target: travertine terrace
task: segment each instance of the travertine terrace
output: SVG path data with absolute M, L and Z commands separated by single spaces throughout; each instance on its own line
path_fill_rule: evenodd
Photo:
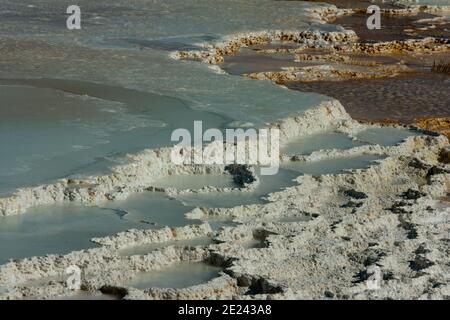
M 352 169 L 331 174 L 298 174 L 295 185 L 267 195 L 265 202 L 228 208 L 196 207 L 185 216 L 203 221 L 185 227 L 127 231 L 101 238 L 92 239 L 99 247 L 60 255 L 50 255 L 14 260 L 0 267 L 0 299 L 14 299 L 68 297 L 74 293 L 67 287 L 64 276 L 67 267 L 74 265 L 82 269 L 81 291 L 106 294 L 126 299 L 430 299 L 448 299 L 450 295 L 449 208 L 447 200 L 450 184 L 450 141 L 443 135 L 410 127 L 411 136 L 395 145 L 368 143 L 348 149 L 318 149 L 310 154 L 281 154 L 281 165 L 292 163 L 315 163 L 323 160 L 346 159 L 363 155 L 376 155 L 380 158 L 364 169 Z M 153 182 L 164 176 L 184 174 L 232 174 L 236 181 L 253 181 L 237 186 L 241 192 L 251 192 L 259 182 L 255 168 L 246 166 L 235 167 L 194 165 L 178 166 L 170 161 L 171 147 L 147 150 L 128 156 L 127 163 L 113 167 L 109 174 L 76 179 L 62 179 L 52 184 L 20 189 L 10 197 L 0 199 L 0 216 L 20 215 L 33 206 L 67 203 L 81 203 L 87 206 L 113 202 L 137 192 L 147 191 L 165 193 L 174 198 L 191 193 L 227 193 L 237 189 L 208 187 L 198 190 L 155 187 Z M 252 79 L 271 80 L 281 84 L 286 80 L 302 77 L 307 81 L 335 77 L 336 81 L 350 77 L 392 76 L 400 72 L 409 72 L 405 66 L 386 67 L 374 65 L 374 73 L 353 70 L 355 63 L 347 54 L 356 52 L 431 51 L 448 51 L 450 43 L 436 39 L 370 44 L 360 44 L 354 31 L 330 32 L 277 30 L 231 35 L 219 42 L 203 44 L 203 50 L 177 51 L 171 54 L 172 58 L 194 60 L 213 65 L 222 62 L 224 56 L 236 52 L 240 47 L 276 41 L 291 41 L 300 45 L 296 52 L 298 59 L 323 59 L 344 64 L 350 69 L 337 71 L 331 68 L 293 69 L 281 72 L 247 75 Z M 329 132 L 341 133 L 356 141 L 360 132 L 383 126 L 363 124 L 351 118 L 339 101 L 331 99 L 303 113 L 272 122 L 265 126 L 280 129 L 282 146 L 298 138 Z M 161 270 L 178 262 L 202 262 L 222 268 L 220 274 L 208 282 L 183 289 L 161 288 L 136 289 L 125 284 L 140 273 Z M 327 6 L 311 11 L 323 24 L 338 15 L 349 14 L 350 10 Z M 161 244 L 160 248 L 144 254 L 125 256 L 120 254 L 121 250 L 147 244 Z M 201 237 L 212 237 L 212 245 L 184 246 L 182 241 Z M 313 48 L 331 51 L 325 56 L 305 55 L 300 51 Z M 378 269 L 381 273 L 379 287 L 375 291 L 367 285 Z M 233 225 L 215 229 L 208 223 L 212 220 L 229 220 Z M 181 245 L 163 244 L 178 239 Z M 413 7 L 405 11 L 417 10 Z
M 305 157 L 284 157 L 286 161 L 310 161 L 362 154 L 376 154 L 388 156 L 368 169 L 360 169 L 336 175 L 302 175 L 297 179 L 298 185 L 270 195 L 269 202 L 226 209 L 195 208 L 188 216 L 207 221 L 212 218 L 230 219 L 239 224 L 235 227 L 228 227 L 213 231 L 206 221 L 203 225 L 171 229 L 149 230 L 132 230 L 108 237 L 94 240 L 101 247 L 62 255 L 52 255 L 14 261 L 0 267 L 0 284 L 5 287 L 13 274 L 17 282 L 15 289 L 5 298 L 39 297 L 43 298 L 70 294 L 63 281 L 57 280 L 69 265 L 81 265 L 84 273 L 82 289 L 119 295 L 131 299 L 158 298 L 168 299 L 185 298 L 191 299 L 212 298 L 320 298 L 329 297 L 349 299 L 370 298 L 448 298 L 448 210 L 438 205 L 438 199 L 446 195 L 450 177 L 448 164 L 448 140 L 442 136 L 419 135 L 411 137 L 397 146 L 368 145 L 346 150 L 322 150 Z M 156 174 L 155 170 L 149 170 L 156 159 L 163 159 L 158 151 L 148 151 L 134 157 L 134 162 L 116 171 L 113 178 L 98 178 L 94 181 L 78 181 L 76 189 L 69 186 L 75 182 L 64 182 L 50 188 L 56 193 L 47 193 L 45 198 L 34 192 L 37 201 L 81 201 L 91 203 L 124 196 L 129 192 L 151 187 L 151 177 Z M 222 275 L 204 284 L 186 289 L 157 289 L 139 290 L 121 285 L 139 272 L 157 270 L 178 262 L 187 261 L 203 261 L 223 268 Z M 352 120 L 336 100 L 302 117 L 289 118 L 273 125 L 281 129 L 283 142 L 305 134 L 333 130 L 353 135 L 368 127 Z M 164 242 L 175 239 L 189 239 L 208 235 L 217 243 L 193 248 L 169 246 L 145 255 L 124 257 L 119 254 L 120 249 L 140 244 Z M 381 268 L 383 275 L 382 288 L 375 291 L 368 290 L 365 284 L 375 264 Z M 9 199 L 10 206 L 4 207 L 4 214 L 19 213 L 17 209 L 22 198 Z M 258 240 L 264 245 L 257 248 L 242 249 L 246 242 Z M 176 170 L 165 169 L 158 174 L 175 174 Z M 284 223 L 283 218 L 295 219 Z M 38 286 L 32 284 L 40 281 Z

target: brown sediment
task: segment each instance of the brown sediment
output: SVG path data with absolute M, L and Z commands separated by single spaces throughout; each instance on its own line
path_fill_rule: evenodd
M 386 2 L 379 0 L 329 0 L 325 1 L 317 0 L 305 0 L 311 2 L 326 2 L 335 6 L 339 9 L 334 16 L 330 14 L 324 17 L 327 22 L 336 24 L 348 29 L 355 31 L 361 42 L 380 42 L 418 38 L 432 37 L 439 38 L 448 38 L 450 24 L 450 20 L 438 15 L 440 10 L 437 6 L 417 5 L 404 5 Z M 367 17 L 368 19 L 367 8 L 372 5 L 377 5 L 381 10 L 381 30 L 369 30 L 366 25 Z M 450 9 L 446 8 L 447 12 Z
M 343 55 L 334 53 L 326 54 L 301 53 L 295 55 L 297 61 L 301 61 L 322 62 L 331 61 L 350 65 L 367 66 L 378 66 L 382 64 L 382 62 L 378 60 L 374 59 L 368 60 L 363 57 L 359 57 L 356 55 Z
M 338 46 L 334 48 L 339 51 L 356 53 L 377 54 L 390 54 L 413 53 L 425 53 L 446 52 L 450 51 L 450 40 L 448 39 L 424 38 L 426 39 L 410 39 L 403 41 L 398 40 L 373 43 L 358 42 L 347 46 Z
M 433 131 L 441 133 L 445 135 L 450 139 L 450 117 L 429 117 L 431 118 L 426 118 L 418 120 L 415 124 L 418 127 L 426 130 Z
M 448 38 L 450 26 L 450 20 L 443 17 L 434 15 L 439 13 L 436 8 L 430 8 L 426 6 L 412 6 L 404 7 L 400 5 L 367 0 L 330 0 L 326 2 L 336 5 L 339 8 L 352 8 L 352 14 L 337 15 L 331 22 L 356 32 L 361 42 L 381 42 L 431 37 L 438 38 Z M 374 4 L 381 8 L 381 30 L 369 30 L 366 25 L 368 15 L 367 8 Z M 311 1 L 317 2 L 316 0 Z
M 205 46 L 202 50 L 186 51 L 176 51 L 171 54 L 172 58 L 176 59 L 200 61 L 209 64 L 218 64 L 223 63 L 226 56 L 232 55 L 238 53 L 241 48 L 265 44 L 276 41 L 295 43 L 306 48 L 310 48 L 315 47 L 318 42 L 338 44 L 352 43 L 357 40 L 356 34 L 352 31 L 331 31 L 333 32 L 305 30 L 307 31 L 278 30 L 272 31 L 250 32 L 241 34 L 237 34 L 232 37 L 225 40 L 223 42 Z
M 434 61 L 450 61 L 448 40 L 427 39 L 389 42 L 376 44 L 362 43 L 351 45 L 342 50 L 293 48 L 286 45 L 279 50 L 286 56 L 286 52 L 298 52 L 291 55 L 290 66 L 283 70 L 254 72 L 241 74 L 251 79 L 262 80 L 269 80 L 295 90 L 320 93 L 336 98 L 344 104 L 346 109 L 353 118 L 364 122 L 393 123 L 411 125 L 427 130 L 439 132 L 450 138 L 450 127 L 448 119 L 450 119 L 450 96 L 445 94 L 449 89 L 450 79 L 447 74 L 431 72 Z M 223 66 L 226 72 L 239 75 L 239 70 L 244 70 L 245 60 L 241 59 L 239 53 L 233 56 L 233 63 L 229 65 L 227 57 Z M 265 52 L 276 52 L 276 44 L 256 46 L 255 55 L 270 56 Z M 302 66 L 292 68 L 294 60 Z M 253 70 L 257 69 L 257 65 L 253 65 Z M 280 53 L 272 53 L 273 57 Z
M 311 83 L 289 82 L 284 85 L 295 90 L 317 92 L 334 97 L 343 103 L 347 111 L 354 118 L 361 121 L 372 121 L 386 123 L 398 123 L 414 125 L 427 129 L 447 130 L 441 121 L 439 128 L 436 121 L 425 122 L 423 119 L 446 118 L 450 117 L 450 96 L 442 93 L 447 92 L 450 80 L 449 76 L 429 73 L 412 73 L 390 78 L 338 81 L 326 81 Z
M 287 67 L 297 67 L 306 65 L 300 62 L 296 62 L 294 54 L 279 54 L 275 56 L 269 53 L 267 54 L 258 52 L 251 47 L 251 49 L 244 48 L 240 50 L 238 54 L 229 56 L 227 56 L 224 62 L 219 66 L 230 75 L 241 75 L 256 72 L 281 71 Z
M 382 15 L 381 20 L 381 30 L 369 30 L 366 25 L 368 15 L 365 13 L 355 13 L 351 15 L 345 15 L 336 18 L 333 22 L 346 28 L 354 30 L 360 38 L 362 42 L 381 42 L 399 40 L 405 40 L 415 38 L 435 37 L 437 38 L 448 37 L 448 29 L 450 26 L 450 21 L 436 19 L 436 16 L 428 13 L 421 12 L 414 15 L 395 15 Z
M 280 71 L 280 64 L 273 70 L 253 68 L 253 72 L 239 73 L 236 68 L 243 70 L 239 52 L 234 53 L 232 65 L 227 64 L 228 60 L 225 55 L 223 68 L 229 73 L 240 74 L 252 79 L 273 81 L 295 90 L 321 93 L 338 99 L 344 104 L 346 109 L 353 118 L 364 122 L 391 123 L 411 125 L 427 130 L 439 132 L 450 138 L 450 98 L 447 94 L 450 82 L 448 71 L 450 56 L 449 21 L 429 13 L 426 7 L 403 7 L 389 4 L 377 3 L 367 0 L 331 0 L 326 2 L 354 11 L 351 15 L 336 14 L 334 23 L 345 26 L 348 31 L 354 31 L 359 37 L 359 41 L 330 42 L 328 46 L 317 48 L 291 42 L 272 42 L 250 46 L 247 50 L 273 57 L 280 54 L 291 55 L 292 62 Z M 366 26 L 367 15 L 365 11 L 369 4 L 378 4 L 382 9 L 382 30 L 368 30 Z M 300 66 L 292 66 L 295 61 Z
M 441 73 L 450 74 L 450 63 L 438 63 L 434 62 L 431 70 L 432 72 Z
M 450 149 L 448 148 L 446 149 L 442 149 L 439 155 L 439 161 L 446 164 L 450 164 Z M 448 192 L 446 193 L 450 194 L 450 181 L 446 181 L 448 182 L 446 183 Z
M 326 47 L 321 49 L 335 55 L 352 54 L 369 54 L 373 55 L 386 54 L 403 54 L 407 53 L 422 54 L 433 54 L 443 52 L 450 52 L 450 39 L 427 37 L 429 38 L 417 39 L 397 40 L 372 43 L 368 42 L 356 42 L 338 43 L 330 44 Z M 264 47 L 259 46 L 254 50 L 261 53 L 270 54 L 282 53 L 287 54 L 301 54 L 310 49 L 315 49 L 314 46 L 305 47 L 307 46 L 290 47 L 282 46 L 279 48 L 267 45 Z M 237 50 L 234 54 L 238 54 Z M 318 54 L 323 55 L 323 53 Z
M 442 5 L 430 5 L 411 2 L 412 3 L 405 3 L 397 2 L 393 0 L 323 0 L 286 0 L 289 1 L 304 1 L 318 3 L 326 3 L 334 5 L 339 9 L 352 10 L 355 12 L 366 12 L 367 8 L 372 5 L 377 5 L 381 10 L 381 14 L 402 15 L 414 15 L 418 13 L 423 12 L 435 13 L 443 11 L 449 11 L 450 6 Z
M 410 72 L 411 70 L 407 67 L 403 65 L 385 65 L 374 67 L 368 70 L 363 70 L 360 68 L 347 68 L 328 66 L 315 66 L 296 68 L 289 68 L 288 70 L 275 72 L 262 72 L 246 74 L 245 76 L 251 79 L 262 80 L 271 80 L 278 84 L 285 84 L 290 81 L 299 81 L 303 83 L 307 82 L 330 81 L 341 81 L 351 79 L 371 79 L 391 77 L 395 76 L 401 73 Z
M 445 135 L 450 141 L 450 118 L 448 117 L 437 118 L 433 117 L 424 118 L 412 123 L 412 125 L 416 127 L 427 131 L 436 132 L 440 134 Z M 377 120 L 358 119 L 360 122 L 368 124 L 396 125 L 403 125 L 402 121 L 388 118 Z M 441 156 L 441 162 L 445 163 L 449 162 L 447 153 L 443 152 Z
M 307 88 L 323 93 L 328 94 L 341 100 L 350 114 L 357 119 L 371 122 L 412 124 L 420 128 L 441 133 L 450 138 L 450 98 L 445 94 L 448 90 L 450 79 L 432 75 L 424 70 L 433 61 L 432 72 L 448 74 L 448 62 L 435 62 L 434 55 L 438 50 L 444 53 L 443 61 L 449 61 L 448 50 L 450 21 L 444 19 L 425 12 L 420 8 L 408 15 L 394 16 L 396 8 L 389 15 L 389 10 L 383 10 L 382 30 L 369 30 L 366 25 L 367 16 L 364 11 L 355 8 L 367 1 L 337 0 L 330 2 L 339 6 L 352 4 L 355 14 L 336 17 L 334 22 L 356 32 L 362 42 L 352 45 L 352 51 L 373 54 L 394 54 L 413 53 L 401 58 L 418 70 L 417 74 L 402 74 L 400 78 L 394 79 L 381 79 L 371 80 L 363 84 L 351 82 L 338 84 L 341 88 L 331 88 L 335 83 L 322 83 L 320 88 Z M 410 39 L 432 37 L 439 50 L 428 44 L 417 46 L 417 40 Z M 422 53 L 419 57 L 422 61 L 415 60 L 418 52 Z M 304 86 L 298 84 L 297 88 Z
M 337 8 L 344 9 L 362 9 L 374 4 L 378 5 L 380 8 L 385 9 L 398 9 L 402 8 L 401 6 L 397 5 L 387 2 L 383 2 L 379 1 L 375 2 L 372 0 L 317 0 L 304 0 L 302 1 L 321 3 L 325 2 L 331 4 L 335 5 Z
M 296 44 L 283 42 L 260 44 L 246 48 L 237 52 L 230 56 L 224 56 L 221 66 L 227 73 L 244 75 L 252 79 L 263 80 L 271 80 L 279 84 L 283 84 L 287 81 L 300 81 L 304 82 L 317 81 L 327 81 L 355 79 L 369 79 L 395 76 L 413 71 L 429 70 L 436 60 L 445 61 L 450 59 L 450 39 L 443 39 L 428 38 L 424 39 L 410 39 L 403 41 L 392 41 L 377 43 L 347 42 L 331 43 L 327 46 L 315 49 L 313 45 Z M 446 63 L 439 64 L 439 70 L 446 70 Z M 249 57 L 256 59 L 249 62 Z
M 346 109 L 353 118 L 363 122 L 394 123 L 412 125 L 428 130 L 436 131 L 449 136 L 449 124 L 441 120 L 450 118 L 450 96 L 445 94 L 449 89 L 450 79 L 447 74 L 431 72 L 434 61 L 450 61 L 450 41 L 446 39 L 411 39 L 404 41 L 395 41 L 379 43 L 341 43 L 324 48 L 315 48 L 300 46 L 286 42 L 262 44 L 248 47 L 245 52 L 254 51 L 253 55 L 264 57 L 260 59 L 261 65 L 258 71 L 258 63 L 252 65 L 252 72 L 244 73 L 248 61 L 237 52 L 230 60 L 225 55 L 225 63 L 220 66 L 229 73 L 243 75 L 251 79 L 262 80 L 269 80 L 295 90 L 320 93 L 336 98 L 344 104 Z M 275 58 L 282 55 L 287 67 L 281 68 L 283 62 Z M 266 71 L 275 65 L 270 59 L 277 62 L 272 71 Z M 296 62 L 300 66 L 293 66 Z

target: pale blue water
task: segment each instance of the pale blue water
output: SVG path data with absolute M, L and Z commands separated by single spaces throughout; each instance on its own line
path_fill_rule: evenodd
M 139 289 L 160 288 L 174 288 L 178 289 L 185 288 L 204 283 L 218 276 L 221 268 L 209 265 L 202 262 L 180 262 L 157 271 L 147 272 L 142 272 L 130 281 L 123 285 L 134 287 Z
M 25 214 L 0 218 L 0 264 L 6 263 L 11 258 L 20 258 L 48 254 L 61 254 L 96 246 L 90 239 L 110 235 L 133 228 L 160 228 L 164 226 L 176 227 L 199 223 L 199 221 L 186 219 L 185 214 L 193 208 L 183 206 L 179 201 L 170 199 L 159 193 L 146 192 L 133 195 L 126 200 L 108 203 L 100 207 L 87 207 L 79 205 L 57 205 L 41 206 L 27 210 Z
M 8 193 L 18 187 L 42 183 L 79 173 L 85 174 L 106 172 L 109 167 L 120 162 L 122 155 L 138 151 L 145 148 L 165 146 L 171 144 L 170 138 L 171 132 L 175 129 L 174 122 L 181 127 L 192 128 L 194 120 L 201 119 L 206 127 L 215 127 L 222 128 L 227 121 L 225 117 L 190 109 L 188 103 L 179 99 L 138 91 L 86 82 L 42 79 L 38 80 L 0 80 L 0 84 L 11 84 L 7 86 L 0 86 L 0 100 L 4 105 L 0 110 L 0 148 L 5 151 L 0 159 L 0 195 Z
M 143 224 L 147 228 L 160 228 L 164 226 L 179 227 L 187 225 L 200 223 L 199 220 L 186 219 L 185 214 L 193 209 L 193 207 L 185 206 L 179 201 L 167 197 L 164 193 L 154 192 L 143 192 L 133 194 L 124 200 L 117 200 L 107 203 L 102 207 L 118 210 L 125 221 Z
M 194 49 L 206 41 L 219 41 L 225 36 L 236 32 L 275 29 L 308 29 L 335 30 L 340 28 L 312 22 L 305 9 L 319 5 L 299 1 L 237 0 L 214 1 L 208 0 L 113 0 L 106 2 L 83 0 L 76 1 L 82 11 L 82 30 L 68 31 L 65 24 L 67 3 L 55 0 L 3 0 L 0 4 L 0 35 L 2 39 L 0 66 L 0 197 L 13 192 L 16 188 L 50 182 L 60 177 L 105 172 L 111 166 L 122 161 L 124 154 L 151 147 L 170 145 L 169 137 L 173 129 L 180 127 L 190 129 L 194 120 L 204 120 L 204 128 L 213 127 L 223 128 L 232 121 L 252 122 L 256 127 L 290 115 L 300 114 L 329 98 L 320 95 L 287 90 L 264 81 L 252 81 L 239 77 L 214 73 L 207 65 L 190 61 L 175 61 L 168 56 L 173 49 Z M 72 206 L 56 206 L 32 209 L 24 215 L 0 219 L 0 264 L 10 259 L 52 253 L 63 253 L 93 246 L 89 239 L 136 227 L 154 228 L 165 225 L 178 226 L 198 222 L 185 219 L 184 214 L 194 206 L 232 206 L 242 204 L 261 203 L 263 196 L 292 184 L 298 173 L 282 169 L 277 177 L 262 177 L 262 182 L 255 192 L 185 196 L 186 207 L 159 194 L 137 194 L 126 200 L 106 206 L 120 211 Z M 300 170 L 314 172 L 333 172 L 338 168 L 359 167 L 360 161 L 343 161 L 344 165 L 331 164 Z M 231 224 L 220 220 L 214 227 Z
M 420 133 L 414 131 L 401 128 L 387 127 L 381 128 L 370 128 L 363 131 L 356 135 L 355 140 L 344 134 L 334 132 L 315 134 L 297 138 L 290 141 L 286 144 L 282 150 L 282 152 L 290 155 L 310 155 L 313 151 L 335 149 L 339 149 L 343 150 L 370 144 L 378 144 L 384 146 L 393 146 L 398 144 L 411 136 L 419 135 Z
M 14 61 L 14 69 L 6 62 L 2 67 L 2 78 L 42 78 L 34 81 L 0 81 L 1 84 L 34 86 L 13 91 L 10 86 L 1 86 L 0 104 L 17 110 L 14 120 L 3 115 L 3 107 L 0 112 L 3 119 L 0 148 L 17 145 L 2 156 L 0 164 L 0 195 L 9 193 L 18 187 L 50 182 L 55 179 L 70 175 L 103 172 L 124 154 L 145 148 L 171 144 L 168 137 L 175 127 L 189 128 L 194 119 L 204 121 L 204 127 L 221 127 L 234 120 L 249 122 L 259 125 L 312 108 L 328 98 L 320 95 L 286 90 L 267 82 L 249 81 L 244 78 L 214 73 L 207 65 L 190 61 L 175 61 L 168 56 L 175 49 L 192 49 L 208 41 L 219 41 L 225 36 L 236 32 L 275 29 L 309 29 L 334 30 L 339 27 L 314 23 L 309 19 L 305 9 L 319 4 L 293 1 L 251 0 L 216 1 L 213 6 L 209 0 L 108 1 L 108 4 L 82 0 L 77 3 L 82 9 L 82 30 L 68 31 L 65 25 L 66 4 L 55 0 L 17 1 L 4 0 L 0 5 L 0 35 L 7 37 L 3 48 L 2 61 Z M 46 106 L 39 109 L 43 117 L 37 117 L 29 106 L 31 101 Z M 87 112 L 73 113 L 70 106 L 75 104 Z M 23 103 L 23 97 L 30 97 L 28 103 Z M 69 99 L 63 93 L 74 93 Z
M 94 243 L 90 242 L 91 238 L 109 235 L 130 228 L 139 227 L 136 223 L 122 220 L 114 211 L 97 208 L 89 208 L 73 205 L 55 205 L 39 207 L 29 210 L 26 214 L 0 218 L 0 264 L 6 263 L 9 259 L 21 258 L 39 255 L 52 254 L 64 254 L 74 250 L 96 247 Z
M 269 28 L 307 28 L 311 26 L 304 9 L 311 6 L 305 3 L 245 0 L 217 1 L 212 6 L 210 1 L 200 0 L 109 1 L 105 3 L 85 0 L 78 1 L 82 14 L 82 30 L 68 31 L 65 24 L 67 4 L 54 0 L 34 0 L 16 1 L 4 0 L 0 5 L 0 36 L 6 36 L 2 50 L 1 78 L 18 79 L 40 78 L 45 80 L 15 82 L 38 87 L 42 90 L 22 89 L 14 96 L 10 87 L 1 86 L 0 104 L 15 108 L 18 116 L 12 121 L 0 113 L 10 127 L 0 127 L 8 133 L 1 135 L 0 149 L 7 145 L 19 145 L 22 150 L 11 150 L 1 159 L 0 195 L 8 193 L 18 187 L 49 182 L 68 175 L 100 172 L 113 165 L 118 156 L 145 148 L 171 144 L 169 138 L 173 128 L 189 128 L 194 119 L 204 121 L 204 127 L 219 127 L 234 120 L 249 121 L 257 125 L 313 107 L 326 98 L 310 93 L 289 92 L 269 83 L 247 81 L 243 78 L 216 74 L 206 65 L 194 62 L 172 60 L 168 55 L 172 50 L 196 48 L 199 43 L 219 40 L 227 34 L 248 30 L 263 30 Z M 50 108 L 41 108 L 43 117 L 36 119 L 29 106 L 33 101 L 41 101 Z M 87 112 L 73 118 L 68 105 L 76 103 Z M 87 96 L 64 99 L 62 91 Z M 54 121 L 48 122 L 55 107 L 61 109 Z M 24 104 L 20 97 L 29 97 L 28 104 Z M 90 96 L 101 100 L 87 101 Z M 35 151 L 27 152 L 31 144 Z M 55 103 L 55 96 L 63 101 Z M 320 26 L 331 30 L 336 27 Z M 12 81 L 0 83 L 12 85 Z
M 373 155 L 361 155 L 363 156 L 344 157 L 315 161 L 308 162 L 300 161 L 294 161 L 290 162 L 282 163 L 281 167 L 285 169 L 293 170 L 305 174 L 315 175 L 330 174 L 337 174 L 341 173 L 345 170 L 356 169 L 364 169 L 369 167 L 376 160 L 380 160 L 384 158 L 383 156 Z
M 187 205 L 191 206 L 208 207 L 221 207 L 226 208 L 241 205 L 245 205 L 261 203 L 265 202 L 263 197 L 273 192 L 279 191 L 289 186 L 298 184 L 292 180 L 299 176 L 297 172 L 290 170 L 285 170 L 281 169 L 275 176 L 260 176 L 260 182 L 253 192 L 234 191 L 223 193 L 210 192 L 208 193 L 193 193 L 177 196 L 177 198 Z
M 193 175 L 181 174 L 179 175 L 174 175 L 168 176 L 158 179 L 152 183 L 153 186 L 162 187 L 169 187 L 176 188 L 181 190 L 186 189 L 201 189 L 206 186 L 210 186 L 220 188 L 235 188 L 239 186 L 233 181 L 233 176 L 224 174 L 221 175 L 217 174 L 197 174 Z
M 362 141 L 355 140 L 344 134 L 330 132 L 332 133 L 325 133 L 309 135 L 304 137 L 300 137 L 292 140 L 282 149 L 282 152 L 291 155 L 308 155 L 315 151 L 319 150 L 338 149 L 348 149 L 359 146 L 363 145 Z
M 185 240 L 177 240 L 141 245 L 128 247 L 120 250 L 120 254 L 124 256 L 139 255 L 144 255 L 153 251 L 169 246 L 186 247 L 207 246 L 213 243 L 212 238 L 208 237 L 201 237 Z
M 387 127 L 380 128 L 370 128 L 359 133 L 356 137 L 357 139 L 366 144 L 379 144 L 385 146 L 393 146 L 398 144 L 403 141 L 408 137 L 413 136 L 420 135 L 420 133 L 414 131 L 401 128 Z

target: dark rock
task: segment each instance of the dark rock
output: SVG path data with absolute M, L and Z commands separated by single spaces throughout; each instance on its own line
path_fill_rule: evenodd
M 334 298 L 334 296 L 335 296 L 333 292 L 327 290 L 327 291 L 324 292 L 325 297 L 330 298 Z
M 396 279 L 395 278 L 393 272 L 389 271 L 384 271 L 383 274 L 383 280 L 387 281 L 392 280 Z
M 337 227 L 342 221 L 342 219 L 340 219 L 331 223 L 330 228 L 333 230 L 335 230 Z
M 409 162 L 408 165 L 414 168 L 422 170 L 427 170 L 429 167 L 430 166 L 422 162 L 416 158 L 415 158 Z
M 438 160 L 443 163 L 448 164 L 450 163 L 450 150 L 448 149 L 442 149 L 439 155 L 439 159 Z
M 234 180 L 238 185 L 243 186 L 246 184 L 250 184 L 256 180 L 252 172 L 251 172 L 249 167 L 244 165 L 243 165 L 232 164 L 225 167 L 225 170 L 232 174 Z
M 407 211 L 403 208 L 406 204 L 402 202 L 396 202 L 398 203 L 394 203 L 392 207 L 387 210 L 389 210 L 396 214 L 404 214 L 409 213 L 411 212 Z
M 426 195 L 426 194 L 423 193 L 419 191 L 411 189 L 408 189 L 407 191 L 401 194 L 401 197 L 408 200 L 416 200 Z
M 448 171 L 442 168 L 435 166 L 434 166 L 430 168 L 427 173 L 426 178 L 428 178 L 434 175 L 448 173 Z
M 373 274 L 374 273 L 369 273 L 366 268 L 366 270 L 359 271 L 354 277 L 354 281 L 353 279 L 352 283 L 362 283 L 368 280 Z M 392 280 L 395 279 L 393 272 L 389 271 L 384 271 L 383 269 L 382 274 L 382 279 L 386 281 Z
M 352 189 L 344 191 L 344 194 L 349 197 L 360 200 L 368 198 L 368 197 L 365 193 L 357 191 L 353 189 Z
M 368 270 L 360 270 L 355 276 L 353 281 L 351 282 L 355 284 L 364 282 L 368 280 L 370 276 L 370 274 L 366 271 Z
M 425 135 L 431 136 L 432 137 L 436 137 L 440 136 L 440 133 L 439 133 L 435 131 L 430 130 L 421 128 L 416 128 L 415 132 L 416 131 L 419 132 Z
M 407 231 L 407 238 L 410 239 L 416 239 L 418 235 L 416 227 L 413 223 L 407 221 L 402 217 L 404 216 L 400 216 L 399 219 L 400 222 L 399 227 L 400 227 Z
M 374 264 L 378 262 L 383 257 L 387 255 L 385 253 L 378 250 L 377 250 L 370 249 L 366 251 L 367 256 L 365 258 L 363 262 L 364 266 L 366 266 L 366 267 Z
M 119 300 L 120 299 L 124 298 L 128 293 L 128 290 L 124 288 L 117 287 L 115 286 L 105 285 L 100 288 L 100 292 L 104 293 L 102 294 L 107 294 L 117 296 Z
M 283 289 L 279 286 L 275 285 L 271 283 L 267 280 L 263 278 L 252 278 L 250 281 L 250 286 L 248 287 L 248 291 L 244 294 L 248 295 L 267 294 L 275 294 L 282 293 Z
M 376 264 L 383 257 L 387 255 L 379 249 L 371 248 L 369 248 L 365 250 L 360 252 L 350 254 L 349 257 L 350 259 L 367 267 Z
M 434 262 L 433 262 L 429 260 L 424 257 L 420 256 L 415 256 L 417 257 L 413 260 L 408 262 L 410 263 L 409 265 L 412 270 L 416 271 L 420 271 L 434 265 Z
M 426 249 L 424 244 L 421 244 L 414 252 L 416 255 L 425 254 L 430 252 L 430 250 Z
M 364 204 L 361 202 L 355 202 L 351 200 L 347 203 L 342 205 L 341 208 L 358 208 L 362 206 Z
M 408 229 L 407 238 L 410 239 L 416 239 L 418 235 L 417 230 L 414 226 L 413 224 L 409 224 L 412 226 Z

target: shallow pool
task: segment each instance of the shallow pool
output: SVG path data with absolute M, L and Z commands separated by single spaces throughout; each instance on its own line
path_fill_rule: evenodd
M 198 238 L 189 239 L 183 240 L 177 240 L 154 243 L 128 247 L 123 249 L 119 251 L 120 255 L 124 256 L 139 255 L 144 255 L 153 251 L 166 247 L 171 246 L 184 247 L 207 246 L 214 243 L 211 237 L 200 237 Z
M 185 288 L 204 283 L 218 276 L 221 268 L 213 266 L 203 262 L 180 262 L 168 267 L 166 267 L 162 270 L 141 273 L 125 284 L 124 285 L 133 287 L 138 289 L 161 288 L 171 288 L 178 289 Z
M 183 174 L 179 175 L 172 175 L 161 178 L 152 183 L 153 186 L 162 187 L 169 187 L 179 189 L 200 189 L 206 186 L 210 186 L 220 188 L 230 188 L 237 187 L 237 184 L 233 180 L 233 176 L 224 174 L 200 174 L 190 175 Z
M 282 167 L 287 169 L 294 170 L 300 172 L 304 174 L 316 175 L 329 174 L 337 174 L 343 172 L 344 170 L 357 169 L 363 169 L 369 167 L 376 160 L 380 160 L 384 158 L 384 157 L 376 155 L 364 155 L 360 156 L 346 157 L 337 158 L 315 161 L 308 162 L 302 161 L 291 161 L 282 163 Z
M 138 224 L 131 221 L 124 220 L 112 210 L 74 205 L 54 205 L 38 207 L 28 210 L 25 214 L 0 218 L 0 264 L 6 263 L 9 259 L 13 259 L 48 254 L 64 254 L 74 250 L 79 250 L 97 246 L 89 240 L 94 237 L 101 237 L 139 226 Z
M 297 184 L 293 180 L 299 175 L 297 172 L 290 170 L 280 169 L 276 175 L 270 176 L 260 176 L 260 182 L 254 191 L 242 192 L 244 191 L 236 191 L 217 193 L 218 192 L 200 193 L 191 193 L 178 196 L 177 198 L 187 205 L 191 206 L 208 207 L 220 207 L 227 208 L 242 205 L 255 204 L 264 202 L 263 197 L 269 194 Z
M 362 141 L 355 140 L 344 134 L 331 132 L 329 133 L 323 133 L 310 135 L 303 137 L 297 138 L 290 141 L 282 148 L 282 152 L 289 155 L 308 155 L 315 151 L 333 149 L 348 149 L 359 146 L 364 145 Z

